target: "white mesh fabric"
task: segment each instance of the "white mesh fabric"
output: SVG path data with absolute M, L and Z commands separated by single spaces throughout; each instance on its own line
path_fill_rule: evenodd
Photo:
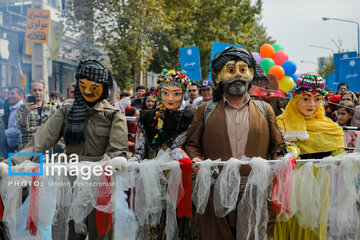
M 269 188 L 272 178 L 271 167 L 267 161 L 259 157 L 251 158 L 250 165 L 252 169 L 248 178 L 243 196 L 238 205 L 237 214 L 237 226 L 236 239 L 253 239 L 258 240 L 267 239 L 267 233 L 268 213 L 267 200 L 269 196 Z

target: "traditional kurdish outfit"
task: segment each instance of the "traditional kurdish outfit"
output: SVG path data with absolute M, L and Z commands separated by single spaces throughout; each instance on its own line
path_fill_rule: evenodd
M 300 158 L 305 159 L 316 159 L 338 154 L 344 152 L 344 134 L 342 128 L 330 119 L 324 116 L 324 110 L 321 105 L 316 112 L 309 116 L 305 116 L 298 110 L 297 102 L 302 94 L 309 92 L 310 94 L 319 93 L 324 94 L 324 90 L 325 84 L 321 77 L 317 75 L 307 73 L 303 75 L 298 79 L 297 84 L 292 97 L 283 114 L 277 117 L 277 123 L 283 136 L 286 145 L 288 150 L 296 152 L 300 154 Z M 323 217 L 322 219 L 326 219 L 321 222 L 315 234 L 315 232 L 308 228 L 304 228 L 300 227 L 296 216 L 285 222 L 280 222 L 279 215 L 275 227 L 274 235 L 275 239 L 291 240 L 326 239 L 329 202 L 329 197 L 330 175 L 323 186 L 322 192 L 326 192 L 321 206 L 320 213 Z M 319 169 L 314 167 L 314 175 L 317 176 Z
M 193 117 L 193 112 L 189 110 L 175 110 L 177 111 L 168 110 L 161 102 L 159 89 L 164 86 L 177 86 L 183 89 L 183 95 L 187 89 L 189 79 L 184 74 L 176 73 L 172 71 L 163 70 L 158 80 L 157 101 L 160 102 L 159 108 L 146 111 L 141 114 L 138 124 L 138 128 L 136 136 L 133 157 L 129 161 L 135 160 L 140 161 L 147 159 L 152 159 L 156 157 L 160 150 L 171 149 L 171 154 L 174 159 L 181 162 L 182 172 L 182 179 L 185 195 L 183 198 L 187 198 L 187 203 L 190 203 L 187 207 L 178 205 L 177 219 L 179 230 L 178 238 L 182 239 L 196 239 L 197 235 L 196 228 L 191 226 L 195 224 L 195 220 L 191 218 L 191 162 L 187 155 L 181 148 L 186 139 L 186 134 Z M 166 239 L 166 211 L 163 209 L 160 224 L 154 227 L 146 226 L 141 226 L 137 239 Z M 184 159 L 187 159 L 187 165 L 190 165 L 190 170 L 188 167 L 186 176 L 183 174 L 187 171 L 182 168 Z

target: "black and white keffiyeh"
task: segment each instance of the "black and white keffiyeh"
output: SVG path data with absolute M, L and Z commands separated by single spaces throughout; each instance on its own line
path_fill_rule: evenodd
M 88 60 L 80 62 L 76 70 L 76 76 L 75 76 L 77 84 L 74 91 L 75 99 L 72 107 L 68 115 L 67 120 L 66 127 L 65 144 L 75 145 L 80 143 L 84 141 L 84 137 L 85 121 L 87 105 L 86 102 L 81 94 L 79 87 L 79 79 L 85 78 L 99 83 L 103 83 L 104 85 L 102 96 L 100 98 L 97 102 L 108 97 L 108 90 L 112 85 L 113 81 L 113 77 L 111 72 L 104 66 L 99 62 L 95 60 Z

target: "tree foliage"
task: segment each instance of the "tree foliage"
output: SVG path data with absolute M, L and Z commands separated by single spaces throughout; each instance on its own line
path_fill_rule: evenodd
M 330 56 L 330 58 L 327 58 L 323 64 L 323 68 L 318 70 L 318 74 L 324 78 L 328 78 L 328 75 L 331 73 L 335 73 L 334 60 L 333 56 Z
M 113 73 L 120 87 L 128 87 L 132 85 L 141 71 L 159 72 L 164 68 L 180 68 L 179 59 L 179 48 L 194 46 L 200 46 L 200 59 L 203 79 L 207 78 L 213 41 L 242 45 L 250 51 L 258 51 L 262 43 L 273 43 L 274 41 L 267 35 L 265 27 L 259 23 L 262 9 L 262 1 L 258 0 L 254 3 L 250 0 L 117 0 L 73 0 L 74 14 L 68 19 L 75 20 L 77 24 L 89 24 L 77 30 L 84 33 L 93 34 L 94 38 L 102 43 L 109 55 Z

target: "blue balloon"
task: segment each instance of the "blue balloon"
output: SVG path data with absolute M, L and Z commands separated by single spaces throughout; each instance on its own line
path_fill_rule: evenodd
M 297 68 L 294 62 L 290 61 L 286 61 L 281 65 L 285 71 L 285 76 L 290 76 L 294 74 L 296 72 Z M 293 79 L 295 80 L 294 77 Z
M 295 73 L 291 75 L 291 79 L 292 77 L 295 82 L 297 79 L 297 75 Z

